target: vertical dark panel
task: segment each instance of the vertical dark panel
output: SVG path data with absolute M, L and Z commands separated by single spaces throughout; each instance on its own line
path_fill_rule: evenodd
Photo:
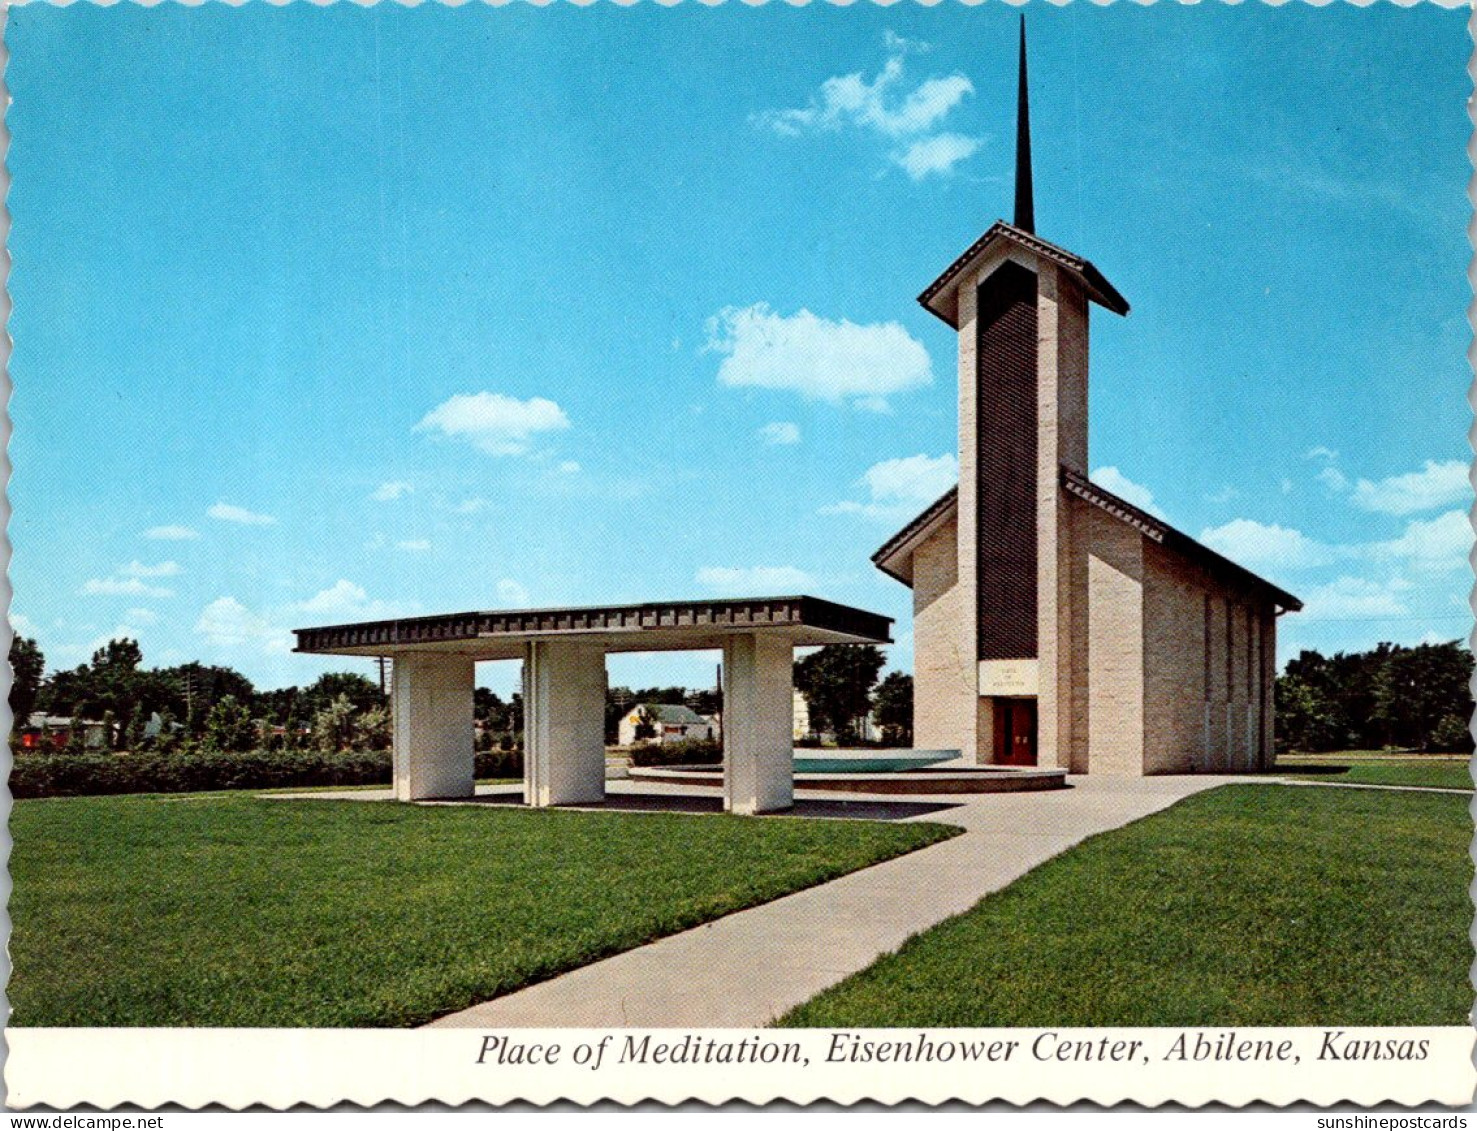
M 1036 475 L 1038 413 L 1036 275 L 1013 263 L 1007 263 L 981 284 L 978 293 L 978 445 L 977 450 L 979 659 L 1029 659 L 1037 657 L 1037 542 Z

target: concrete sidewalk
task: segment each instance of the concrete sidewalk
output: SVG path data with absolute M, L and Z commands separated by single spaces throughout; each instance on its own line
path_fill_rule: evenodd
M 966 833 L 951 840 L 658 941 L 437 1020 L 430 1027 L 485 1028 L 530 1027 L 755 1028 L 763 1025 L 901 945 L 907 938 L 969 908 L 982 898 L 1089 836 L 1127 824 L 1199 791 L 1246 778 L 1200 776 L 1136 778 L 1075 777 L 1066 791 L 933 798 L 952 807 L 918 818 L 962 826 Z

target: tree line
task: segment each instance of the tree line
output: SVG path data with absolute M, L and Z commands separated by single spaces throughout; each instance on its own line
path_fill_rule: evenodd
M 324 673 L 309 685 L 261 690 L 235 668 L 197 663 L 147 669 L 139 642 L 129 638 L 112 639 L 84 664 L 46 674 L 45 656 L 34 639 L 17 635 L 11 643 L 13 743 L 34 712 L 102 724 L 105 744 L 114 750 L 267 749 L 380 750 L 390 747 L 389 699 L 376 682 L 354 672 Z M 807 701 L 813 732 L 833 735 L 843 744 L 856 741 L 862 720 L 871 715 L 891 745 L 911 743 L 912 677 L 895 672 L 878 682 L 885 656 L 874 646 L 833 645 L 804 657 L 795 666 L 795 684 Z M 633 688 L 618 685 L 606 691 L 605 722 L 607 742 L 616 742 L 619 720 L 636 705 L 685 705 L 704 716 L 722 716 L 722 690 L 664 686 Z M 478 748 L 510 750 L 522 746 L 523 702 L 517 691 L 506 700 L 486 687 L 474 690 L 474 715 Z M 71 743 L 80 749 L 83 728 L 71 727 Z
M 1367 651 L 1325 655 L 1306 649 L 1286 665 L 1275 686 L 1275 730 L 1278 749 L 1310 752 L 1394 748 L 1427 752 L 1471 752 L 1473 744 L 1469 729 L 1474 706 L 1471 691 L 1473 656 L 1459 641 L 1410 647 L 1382 643 Z

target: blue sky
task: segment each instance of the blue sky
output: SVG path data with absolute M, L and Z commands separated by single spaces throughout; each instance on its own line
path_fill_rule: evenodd
M 803 590 L 897 617 L 893 666 L 911 668 L 909 594 L 870 565 L 870 552 L 953 480 L 956 418 L 953 337 L 914 297 L 1011 203 L 1015 11 L 1000 6 L 634 8 L 36 6 L 10 12 L 13 401 L 13 618 L 57 666 L 73 666 L 113 634 L 139 637 L 148 663 L 226 662 L 268 687 L 367 663 L 292 656 L 286 628 L 402 614 Z M 1134 304 L 1127 320 L 1093 312 L 1091 464 L 1097 479 L 1306 599 L 1307 611 L 1281 621 L 1280 653 L 1466 637 L 1468 525 L 1466 35 L 1460 10 L 1075 4 L 1030 10 L 1037 229 L 1093 261 Z M 612 659 L 612 682 L 711 682 L 710 655 Z M 514 666 L 486 665 L 483 682 L 507 691 Z

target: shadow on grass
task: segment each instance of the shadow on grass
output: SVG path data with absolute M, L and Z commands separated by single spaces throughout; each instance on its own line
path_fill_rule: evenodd
M 943 812 L 957 807 L 956 803 L 910 801 L 797 799 L 792 808 L 766 816 L 894 821 L 904 820 Z M 558 808 L 622 812 L 722 813 L 722 797 L 652 793 L 609 793 L 603 802 L 564 806 Z M 522 793 L 509 791 L 485 794 L 455 803 L 522 807 Z

